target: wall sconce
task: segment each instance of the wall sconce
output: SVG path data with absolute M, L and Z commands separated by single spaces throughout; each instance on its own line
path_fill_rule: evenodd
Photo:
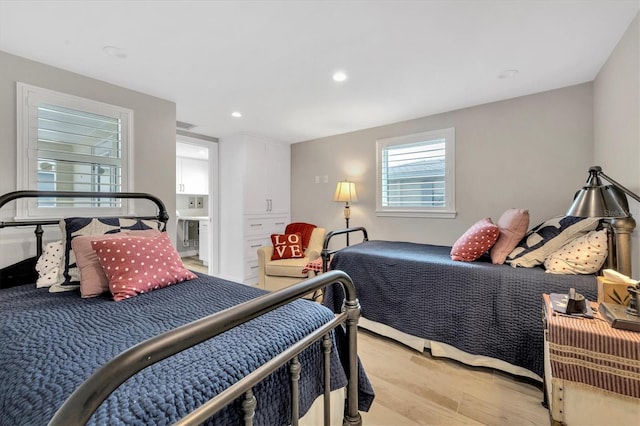
M 354 182 L 345 181 L 338 182 L 334 196 L 333 201 L 338 202 L 345 202 L 346 204 L 344 208 L 344 215 L 346 223 L 346 228 L 349 228 L 350 211 L 349 202 L 356 202 L 358 201 Z M 349 235 L 347 232 L 346 237 L 346 241 L 348 247 L 349 244 Z
M 636 224 L 629 211 L 626 194 L 640 203 L 640 197 L 629 190 L 602 172 L 601 166 L 594 166 L 589 169 L 589 176 L 584 187 L 576 193 L 573 202 L 566 215 L 582 217 L 604 217 L 613 230 L 615 242 L 615 253 L 610 253 L 609 267 L 613 266 L 618 272 L 631 277 L 631 234 L 635 228 Z M 613 185 L 603 185 L 600 177 L 601 177 Z

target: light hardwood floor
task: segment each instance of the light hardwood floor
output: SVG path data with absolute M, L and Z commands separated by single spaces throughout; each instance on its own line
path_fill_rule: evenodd
M 470 367 L 449 359 L 432 357 L 428 351 L 421 353 L 386 338 L 361 330 L 359 334 L 358 353 L 377 396 L 369 413 L 362 413 L 364 426 L 430 425 L 550 425 L 548 412 L 541 404 L 543 394 L 540 386 L 535 382 L 517 378 L 508 374 L 485 368 Z
M 187 257 L 183 257 L 182 260 L 187 269 L 207 274 L 208 272 L 208 267 L 203 265 L 203 261 L 199 260 L 198 256 L 189 256 Z
M 396 342 L 361 329 L 358 341 L 358 353 L 376 393 L 376 397 L 372 407 L 368 413 L 362 413 L 364 426 L 439 425 L 550 425 L 548 412 L 541 404 L 543 394 L 539 384 L 488 368 L 471 367 L 445 358 L 432 357 L 428 351 L 420 353 Z M 208 272 L 197 256 L 183 258 L 186 268 L 200 272 Z

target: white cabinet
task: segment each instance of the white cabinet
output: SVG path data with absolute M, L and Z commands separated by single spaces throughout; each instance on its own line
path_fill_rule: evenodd
M 184 157 L 176 157 L 176 193 L 185 194 L 205 195 L 209 193 L 208 182 L 208 161 Z
M 220 155 L 220 275 L 224 278 L 257 286 L 257 249 L 266 244 L 271 244 L 270 234 L 281 233 L 290 221 L 290 145 L 280 144 L 258 137 L 247 135 L 235 135 L 222 138 L 219 143 Z
M 287 214 L 290 209 L 290 146 L 263 142 L 257 142 L 250 145 L 246 151 L 245 185 L 244 200 L 245 214 Z
M 205 266 L 209 266 L 209 244 L 208 240 L 209 232 L 209 224 L 208 220 L 200 220 L 199 223 L 199 258 Z

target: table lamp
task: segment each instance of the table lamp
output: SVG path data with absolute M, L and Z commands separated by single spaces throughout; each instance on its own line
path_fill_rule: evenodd
M 584 187 L 576 193 L 573 203 L 567 212 L 568 216 L 589 217 L 601 217 L 606 219 L 612 229 L 615 246 L 615 253 L 609 253 L 610 260 L 609 264 L 615 268 L 618 272 L 631 277 L 631 234 L 635 228 L 636 223 L 629 211 L 626 194 L 640 203 L 640 197 L 602 172 L 602 167 L 594 166 L 589 169 L 589 176 Z M 608 181 L 612 185 L 603 185 L 600 177 Z
M 349 202 L 358 202 L 355 186 L 355 184 L 346 180 L 338 182 L 334 196 L 333 201 L 338 202 L 345 202 L 344 213 L 346 224 L 346 228 L 349 228 L 350 210 Z M 349 244 L 349 236 L 347 232 L 346 237 L 346 241 L 348 247 Z

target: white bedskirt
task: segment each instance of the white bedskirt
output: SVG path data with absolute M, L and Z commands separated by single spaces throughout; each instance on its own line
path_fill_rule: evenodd
M 329 424 L 334 425 L 341 425 L 343 421 L 346 391 L 346 387 L 332 391 L 330 394 L 331 419 Z M 324 396 L 320 395 L 314 402 L 309 410 L 299 421 L 299 426 L 312 426 L 324 424 L 323 418 L 324 414 Z
M 386 325 L 360 317 L 358 325 L 363 328 L 383 336 L 388 337 L 414 349 L 422 353 L 425 348 L 430 350 L 432 355 L 438 357 L 444 357 L 458 361 L 471 366 L 486 367 L 503 371 L 508 373 L 533 379 L 542 383 L 543 379 L 540 376 L 527 369 L 511 364 L 501 360 L 484 356 L 470 354 L 445 343 L 425 339 L 404 333 Z

